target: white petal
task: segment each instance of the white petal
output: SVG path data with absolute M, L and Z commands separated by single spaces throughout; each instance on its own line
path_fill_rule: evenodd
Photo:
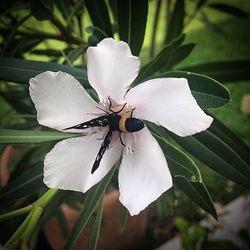
M 165 157 L 159 145 L 146 127 L 137 133 L 136 138 L 136 146 L 133 148 L 134 152 L 130 154 L 123 154 L 123 157 L 119 172 L 119 182 L 120 200 L 123 205 L 127 208 L 131 215 L 135 215 L 137 214 L 155 200 L 164 192 L 172 186 L 172 180 Z
M 85 192 L 90 188 L 101 180 L 109 171 L 119 158 L 122 152 L 121 145 L 119 141 L 113 143 L 113 145 L 105 152 L 98 169 L 91 175 L 91 170 L 102 142 L 102 139 L 107 130 L 105 129 L 100 132 L 83 137 L 73 138 L 62 141 L 56 144 L 54 148 L 46 155 L 44 163 L 44 182 L 48 187 L 69 190 Z
M 104 98 L 108 96 L 112 97 L 116 102 L 121 103 L 123 102 L 123 98 L 129 85 L 131 84 L 138 74 L 140 63 L 139 58 L 132 55 L 129 47 L 126 43 L 121 41 L 119 42 L 111 38 L 106 38 L 99 43 L 96 47 L 89 47 L 87 50 L 87 65 L 88 79 L 93 88 L 95 89 L 101 102 Z
M 206 130 L 211 125 L 213 118 L 205 114 L 201 108 L 200 108 L 192 95 L 186 79 L 182 78 L 160 78 L 147 81 L 131 89 L 126 96 L 125 99 L 128 103 L 136 108 L 135 112 L 137 117 L 146 120 L 151 121 L 157 124 L 165 127 L 169 130 L 180 136 L 188 136 Z
M 97 111 L 96 107 L 97 103 L 91 98 L 78 81 L 72 76 L 66 73 L 62 72 L 54 72 L 48 71 L 38 75 L 35 77 L 30 79 L 30 94 L 31 98 L 35 105 L 37 112 L 37 116 L 38 122 L 42 125 L 61 130 L 86 121 L 94 118 L 94 116 L 86 113 L 92 113 Z

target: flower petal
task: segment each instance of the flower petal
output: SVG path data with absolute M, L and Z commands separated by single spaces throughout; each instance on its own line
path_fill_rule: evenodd
M 149 80 L 131 89 L 126 96 L 125 99 L 128 103 L 136 108 L 135 112 L 137 117 L 146 120 L 151 121 L 157 124 L 165 127 L 169 130 L 180 136 L 188 136 L 206 130 L 211 125 L 213 118 L 205 114 L 201 108 L 200 108 L 192 95 L 186 79 L 182 78 L 159 78 L 155 79 Z
M 61 130 L 78 124 L 94 118 L 94 116 L 86 113 L 92 113 L 97 111 L 96 107 L 97 103 L 91 98 L 78 81 L 72 76 L 63 72 L 55 72 L 47 71 L 40 74 L 35 77 L 30 79 L 30 96 L 35 105 L 37 112 L 37 116 L 38 122 L 42 125 Z
M 103 128 L 100 132 L 83 137 L 73 138 L 62 141 L 56 144 L 54 148 L 46 155 L 44 163 L 44 182 L 48 187 L 69 190 L 85 192 L 101 180 L 105 176 L 120 157 L 122 149 L 119 141 L 114 142 L 104 154 L 99 167 L 93 174 L 90 173 L 102 142 L 100 138 L 104 137 L 107 130 Z
M 129 47 L 126 43 L 121 41 L 119 42 L 111 38 L 106 38 L 99 43 L 96 47 L 89 47 L 87 51 L 87 65 L 88 79 L 93 88 L 95 89 L 101 102 L 107 95 L 113 98 L 116 102 L 121 103 L 128 87 L 138 75 L 140 64 L 139 58 L 132 55 Z
M 165 157 L 159 145 L 146 127 L 144 129 L 136 133 L 136 144 L 133 150 L 134 152 L 130 154 L 123 154 L 123 157 L 119 172 L 119 182 L 120 200 L 123 205 L 127 208 L 131 215 L 135 215 L 148 206 L 152 202 L 157 199 L 160 195 L 172 186 L 172 180 Z

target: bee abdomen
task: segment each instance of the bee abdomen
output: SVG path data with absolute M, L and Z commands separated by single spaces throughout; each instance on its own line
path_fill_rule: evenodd
M 139 131 L 144 128 L 144 124 L 140 119 L 134 118 L 121 118 L 120 122 L 119 120 L 119 127 L 122 133 L 123 132 L 135 132 Z M 121 123 L 122 126 L 120 126 Z

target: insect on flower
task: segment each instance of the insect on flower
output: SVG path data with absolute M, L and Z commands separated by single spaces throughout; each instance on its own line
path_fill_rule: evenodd
M 134 132 L 140 131 L 140 130 L 144 128 L 144 123 L 140 119 L 134 118 L 133 117 L 133 112 L 135 108 L 130 111 L 130 116 L 129 118 L 125 117 L 120 114 L 123 110 L 125 107 L 127 103 L 124 104 L 121 109 L 117 111 L 113 111 L 112 108 L 112 102 L 110 98 L 107 99 L 110 101 L 109 108 L 110 113 L 104 110 L 103 111 L 108 115 L 101 116 L 80 124 L 65 129 L 63 130 L 76 129 L 84 129 L 92 127 L 98 127 L 109 126 L 109 129 L 106 135 L 99 151 L 96 158 L 93 166 L 91 172 L 93 174 L 99 166 L 101 160 L 111 141 L 112 132 L 118 131 L 120 132 L 119 136 L 121 143 L 125 148 L 126 146 L 123 142 L 121 137 L 121 133 Z
M 205 130 L 211 125 L 213 119 L 209 116 L 199 107 L 190 90 L 187 80 L 183 78 L 159 78 L 148 80 L 132 88 L 129 87 L 138 75 L 140 63 L 139 58 L 132 55 L 129 46 L 124 42 L 115 40 L 111 38 L 105 38 L 95 47 L 88 47 L 87 52 L 87 74 L 89 83 L 96 92 L 99 99 L 98 104 L 74 77 L 64 72 L 44 72 L 30 79 L 30 95 L 37 111 L 37 120 L 42 125 L 62 131 L 82 133 L 81 136 L 60 141 L 54 147 L 46 156 L 44 162 L 44 182 L 48 187 L 85 192 L 100 181 L 111 169 L 116 162 L 121 159 L 118 175 L 118 180 L 120 196 L 119 200 L 127 208 L 131 215 L 136 215 L 154 201 L 164 192 L 172 187 L 172 179 L 165 156 L 160 146 L 147 127 L 144 121 L 148 121 L 164 127 L 179 136 L 189 136 Z

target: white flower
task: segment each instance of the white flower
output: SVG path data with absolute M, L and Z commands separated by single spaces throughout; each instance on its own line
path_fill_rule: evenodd
M 191 93 L 186 78 L 161 78 L 149 80 L 131 89 L 128 88 L 138 74 L 140 62 L 138 58 L 132 55 L 130 49 L 126 43 L 107 38 L 102 41 L 95 47 L 89 47 L 87 51 L 87 70 L 89 82 L 98 94 L 100 104 L 96 103 L 88 94 L 78 81 L 69 74 L 61 72 L 52 72 L 48 71 L 40 74 L 30 80 L 30 94 L 37 110 L 37 119 L 40 124 L 63 131 L 65 129 L 106 114 L 96 107 L 98 107 L 110 113 L 108 109 L 109 102 L 107 98 L 111 98 L 112 105 L 111 110 L 118 111 L 126 102 L 127 104 L 119 115 L 129 117 L 134 107 L 133 117 L 153 122 L 166 128 L 179 136 L 188 136 L 206 130 L 211 124 L 213 119 L 201 110 Z M 172 180 L 165 157 L 159 145 L 146 126 L 138 132 L 130 133 L 122 133 L 122 142 L 127 146 L 126 151 L 119 138 L 119 132 L 112 132 L 112 139 L 109 147 L 104 154 L 97 170 L 91 175 L 91 171 L 102 142 L 109 129 L 109 126 L 97 128 L 86 136 L 68 139 L 59 142 L 46 156 L 44 163 L 44 182 L 48 187 L 85 192 L 102 179 L 122 155 L 118 178 L 121 203 L 127 208 L 131 215 L 136 215 L 172 186 Z M 74 129 L 68 131 L 81 132 L 86 131 Z

